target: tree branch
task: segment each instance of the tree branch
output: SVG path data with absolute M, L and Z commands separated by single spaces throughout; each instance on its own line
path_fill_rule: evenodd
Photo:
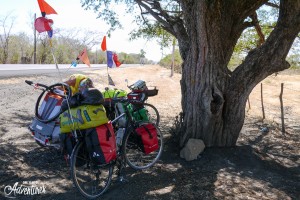
M 176 34 L 173 28 L 168 20 L 170 20 L 170 18 L 167 13 L 161 12 L 162 11 L 162 10 L 159 4 L 159 2 L 155 1 L 152 2 L 145 0 L 146 1 L 140 0 L 135 0 L 138 5 L 142 7 L 158 21 L 164 28 L 165 29 L 169 32 L 175 36 Z M 154 8 L 159 11 L 160 11 L 160 13 L 155 12 L 153 9 Z M 147 3 L 155 7 L 152 8 L 146 4 Z M 160 16 L 162 16 L 166 19 L 164 19 Z M 147 2 L 145 3 L 143 2 Z
M 264 44 L 257 48 L 249 52 L 249 53 L 242 64 L 236 68 L 232 74 L 231 80 L 227 91 L 235 91 L 239 90 L 249 94 L 254 87 L 258 83 L 268 76 L 272 74 L 283 70 L 289 68 L 290 65 L 285 60 L 288 53 L 295 39 L 299 35 L 300 27 L 300 2 L 292 0 L 288 1 L 281 0 L 279 16 L 276 26 L 267 39 Z M 235 88 L 238 84 L 239 88 Z
M 259 37 L 259 40 L 257 46 L 261 46 L 265 41 L 265 37 L 263 33 L 259 24 L 258 17 L 257 18 L 257 14 L 255 11 L 254 13 L 250 15 L 250 17 L 252 20 L 252 22 L 254 26 Z

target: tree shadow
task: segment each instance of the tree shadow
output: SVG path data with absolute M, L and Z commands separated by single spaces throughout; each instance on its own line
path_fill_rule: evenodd
M 259 199 L 259 195 L 272 199 L 284 199 L 288 198 L 295 199 L 299 198 L 299 191 L 300 185 L 299 176 L 300 172 L 299 165 L 286 165 L 286 163 L 282 163 L 276 158 L 292 159 L 296 164 L 299 159 L 299 154 L 293 155 L 278 151 L 273 152 L 269 149 L 288 149 L 289 144 L 284 143 L 280 140 L 274 140 L 268 139 L 272 133 L 264 133 L 259 131 L 251 133 L 251 140 L 246 140 L 238 146 L 229 148 L 206 148 L 205 152 L 196 160 L 188 162 L 180 158 L 178 146 L 174 141 L 167 128 L 162 123 L 162 129 L 165 136 L 165 147 L 160 161 L 149 170 L 139 171 L 134 170 L 127 167 L 125 172 L 129 181 L 128 183 L 122 183 L 118 182 L 115 176 L 111 185 L 108 190 L 100 199 L 203 199 L 246 198 L 246 196 Z M 22 199 L 84 199 L 73 185 L 70 175 L 70 171 L 63 158 L 61 152 L 55 149 L 47 148 L 40 148 L 32 139 L 32 142 L 26 143 L 9 143 L 0 145 L 0 179 L 1 197 L 3 194 L 3 188 L 7 185 L 12 185 L 16 182 L 29 181 L 37 181 L 46 186 L 46 194 L 35 195 L 34 197 L 22 196 Z M 21 119 L 25 122 L 22 126 L 27 127 L 30 118 L 25 115 L 20 115 L 16 114 L 17 121 Z M 28 139 L 28 135 L 24 135 L 18 140 Z

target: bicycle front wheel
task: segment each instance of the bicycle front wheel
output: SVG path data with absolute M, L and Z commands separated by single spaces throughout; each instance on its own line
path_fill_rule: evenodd
M 141 170 L 149 168 L 155 164 L 159 159 L 162 153 L 163 149 L 163 136 L 159 128 L 154 124 L 153 124 L 156 128 L 157 132 L 158 142 L 159 148 L 156 150 L 152 152 L 147 154 L 143 152 L 140 142 L 139 142 L 137 133 L 132 129 L 128 132 L 127 132 L 125 137 L 124 138 L 123 144 L 122 146 L 125 158 L 128 165 L 134 169 L 139 170 Z
M 71 175 L 76 188 L 81 194 L 87 198 L 92 199 L 97 198 L 105 192 L 108 188 L 111 182 L 113 168 L 111 164 L 97 165 L 93 163 L 86 148 L 85 147 L 85 143 L 81 141 L 76 144 L 72 153 L 71 160 Z
M 146 111 L 147 111 L 147 115 L 149 120 L 149 122 L 151 122 L 158 126 L 159 126 L 160 118 L 160 116 L 158 110 L 153 105 L 148 103 L 144 103 L 143 105 Z

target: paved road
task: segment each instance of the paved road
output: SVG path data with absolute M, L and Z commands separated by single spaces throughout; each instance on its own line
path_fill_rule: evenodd
M 45 65 L 37 64 L 0 64 L 0 77 L 3 78 L 15 76 L 34 75 L 40 75 L 44 74 L 57 72 L 55 64 L 49 64 Z M 93 65 L 89 68 L 87 65 L 81 64 L 77 65 L 77 67 L 74 67 L 70 68 L 70 65 L 64 65 L 58 65 L 59 68 L 62 73 L 74 73 L 74 71 L 78 72 L 82 71 L 91 70 L 95 70 L 104 69 L 106 66 L 106 64 L 97 64 Z M 121 68 L 122 67 L 137 66 L 141 66 L 137 64 L 132 65 L 122 64 Z

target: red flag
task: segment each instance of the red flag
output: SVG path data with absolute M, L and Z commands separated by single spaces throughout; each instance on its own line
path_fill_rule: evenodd
M 118 59 L 118 57 L 116 53 L 113 54 L 113 59 L 115 63 L 116 67 L 118 67 L 122 64 Z
M 104 36 L 102 41 L 101 46 L 102 51 L 106 51 L 107 50 L 106 43 L 106 36 Z
M 45 16 L 45 14 L 57 14 L 57 13 L 48 3 L 43 0 L 38 0 L 38 2 L 42 15 Z
M 48 19 L 44 17 L 40 17 L 36 19 L 34 24 L 35 28 L 39 33 L 47 31 L 52 31 L 51 24 L 52 26 L 53 21 L 52 19 Z
M 87 52 L 86 48 L 78 55 L 78 59 L 79 59 L 84 63 L 90 67 L 90 63 Z
M 107 51 L 107 66 L 111 68 L 118 67 L 122 64 L 118 59 L 117 54 L 111 51 Z

